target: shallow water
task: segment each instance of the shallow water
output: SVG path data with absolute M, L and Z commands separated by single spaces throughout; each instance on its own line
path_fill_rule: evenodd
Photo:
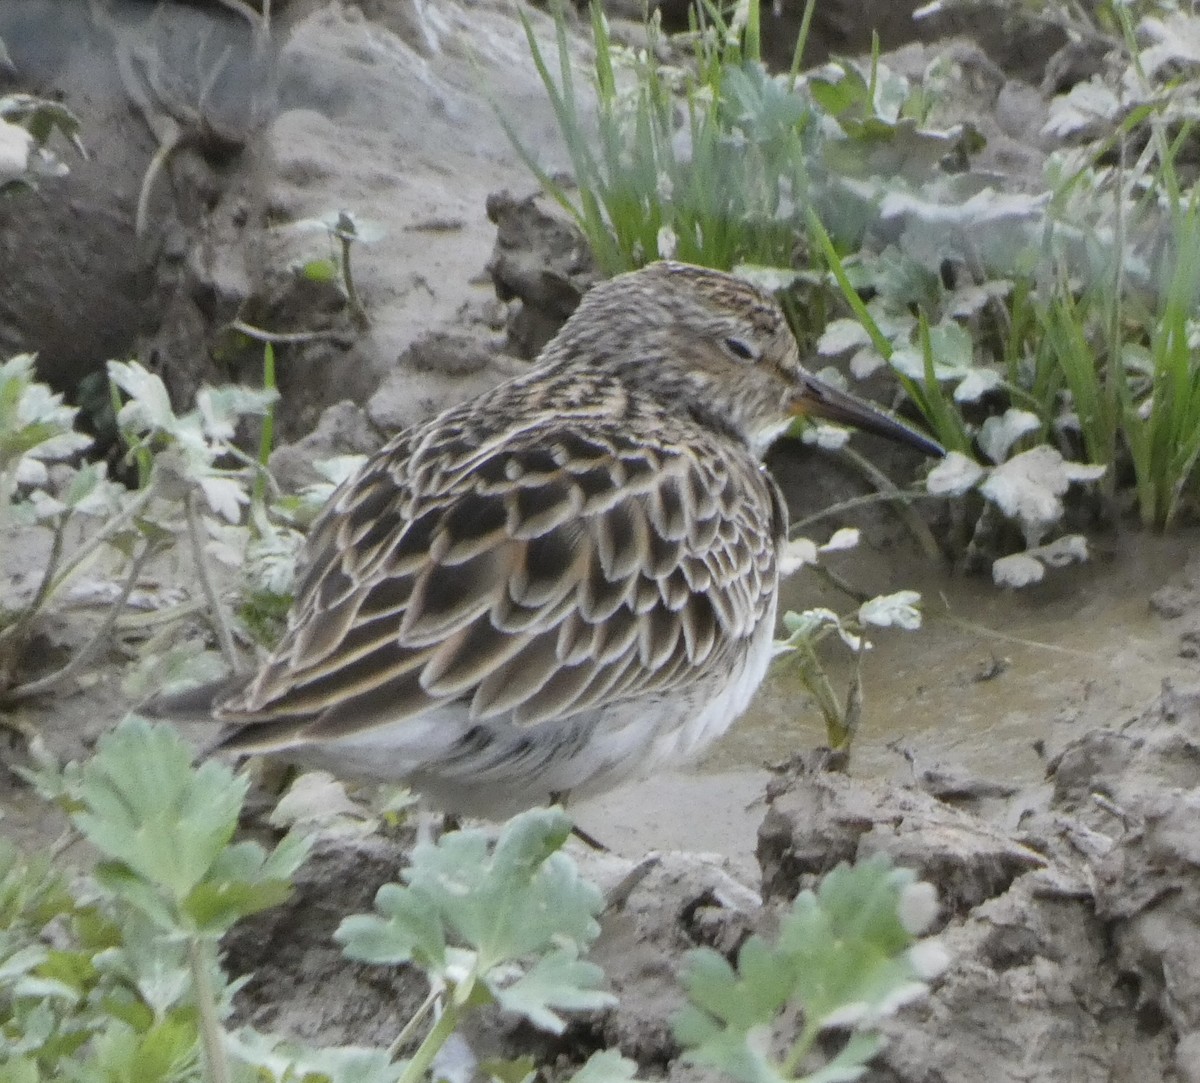
M 1044 741 L 1052 752 L 1075 730 L 1120 724 L 1146 707 L 1166 679 L 1194 679 L 1200 672 L 1195 661 L 1179 657 L 1178 629 L 1150 611 L 1148 597 L 1179 574 L 1200 539 L 1194 532 L 1163 538 L 1133 533 L 1094 544 L 1093 560 L 1084 566 L 1048 570 L 1046 580 L 1020 592 L 995 588 L 988 578 L 959 576 L 915 562 L 899 550 L 862 550 L 842 556 L 834 570 L 869 591 L 921 590 L 925 622 L 918 632 L 878 629 L 863 665 L 864 709 L 850 770 L 865 777 L 912 777 L 905 749 L 923 766 L 944 763 L 979 778 L 1019 784 L 1035 783 L 1043 777 L 1043 760 L 1034 745 Z M 741 855 L 751 854 L 762 808 L 755 800 L 766 776 L 764 766 L 825 743 L 824 721 L 787 660 L 778 660 L 748 712 L 691 772 L 642 782 L 580 807 L 581 822 L 620 851 L 688 845 Z M 825 605 L 843 612 L 854 605 L 808 572 L 786 584 L 780 609 Z M 850 654 L 831 639 L 823 654 L 835 688 L 844 693 L 853 666 Z

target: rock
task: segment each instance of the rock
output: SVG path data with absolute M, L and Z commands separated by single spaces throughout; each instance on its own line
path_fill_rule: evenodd
M 411 839 L 404 842 L 377 836 L 361 837 L 342 833 L 319 838 L 308 860 L 295 876 L 295 890 L 286 902 L 236 926 L 222 942 L 226 964 L 233 973 L 253 975 L 237 996 L 236 1017 L 259 1028 L 272 1030 L 314 1043 L 388 1046 L 415 1011 L 426 993 L 424 976 L 410 968 L 374 966 L 347 961 L 332 937 L 341 919 L 349 914 L 371 912 L 377 888 L 398 878 Z
M 363 408 L 347 400 L 329 407 L 323 412 L 315 430 L 296 442 L 279 447 L 271 456 L 269 464 L 272 474 L 285 492 L 292 492 L 322 479 L 313 466 L 314 462 L 342 455 L 355 454 L 368 455 L 381 446 L 385 438 L 371 423 Z
M 525 369 L 520 363 L 504 356 L 477 337 L 452 331 L 428 333 L 412 344 L 367 403 L 366 412 L 372 424 L 389 435 L 421 422 L 449 407 L 477 396 Z
M 574 311 L 585 292 L 601 277 L 585 242 L 574 225 L 562 215 L 547 210 L 542 197 L 534 196 L 518 199 L 505 190 L 488 196 L 487 214 L 497 227 L 497 237 L 488 268 L 500 300 L 519 302 L 511 311 L 508 327 L 508 350 L 517 356 L 532 360 Z
M 1168 585 L 1154 592 L 1149 599 L 1149 605 L 1152 612 L 1164 619 L 1177 619 L 1196 607 L 1196 590 L 1192 588 Z

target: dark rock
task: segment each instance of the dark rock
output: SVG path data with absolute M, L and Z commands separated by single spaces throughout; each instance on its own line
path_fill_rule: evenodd
M 517 356 L 532 360 L 574 311 L 585 292 L 602 277 L 594 264 L 589 249 L 574 225 L 560 214 L 549 212 L 538 195 L 519 199 L 504 191 L 490 195 L 487 202 L 487 215 L 497 226 L 497 239 L 488 267 L 500 300 L 520 302 L 511 311 L 508 328 L 508 350 Z

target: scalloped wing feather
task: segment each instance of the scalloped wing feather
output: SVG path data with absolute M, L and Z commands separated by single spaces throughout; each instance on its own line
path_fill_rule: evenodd
M 227 747 L 276 747 L 343 736 L 402 721 L 445 703 L 462 701 L 476 720 L 503 719 L 529 726 L 596 708 L 614 700 L 670 692 L 714 668 L 737 665 L 774 596 L 784 514 L 776 487 L 746 450 L 731 456 L 699 428 L 687 442 L 702 455 L 593 423 L 584 434 L 518 429 L 446 462 L 446 432 L 398 437 L 337 493 L 311 534 L 289 631 L 256 680 L 219 706 L 218 717 L 238 727 Z

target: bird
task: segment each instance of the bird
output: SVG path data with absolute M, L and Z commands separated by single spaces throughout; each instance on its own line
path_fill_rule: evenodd
M 727 730 L 760 686 L 772 655 L 788 509 L 761 457 L 801 414 L 847 424 L 940 456 L 941 446 L 909 425 L 816 377 L 803 367 L 796 340 L 772 294 L 730 273 L 661 260 L 595 285 L 527 372 L 394 436 L 335 491 L 305 540 L 285 633 L 256 672 L 160 698 L 149 713 L 222 722 L 217 748 L 234 753 L 267 753 L 349 778 L 406 782 L 429 803 L 451 814 L 501 819 L 530 807 L 593 794 L 695 755 Z

